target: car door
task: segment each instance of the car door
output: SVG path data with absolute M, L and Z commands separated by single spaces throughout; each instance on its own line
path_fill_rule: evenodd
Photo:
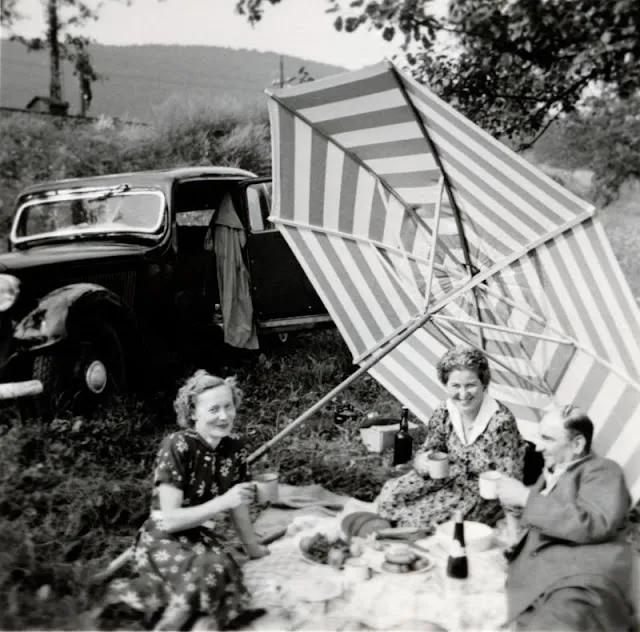
M 259 321 L 282 318 L 320 314 L 326 314 L 326 309 L 282 235 L 269 219 L 271 208 L 271 178 L 257 178 L 241 182 L 241 198 L 247 226 L 247 251 L 252 287 L 255 314 Z

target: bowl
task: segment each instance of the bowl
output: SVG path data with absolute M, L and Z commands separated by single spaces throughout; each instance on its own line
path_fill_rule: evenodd
M 465 543 L 467 552 L 480 552 L 485 551 L 491 548 L 493 544 L 493 529 L 485 524 L 473 521 L 464 521 L 464 525 Z M 449 521 L 437 526 L 435 534 L 440 543 L 446 550 L 453 537 L 454 521 Z

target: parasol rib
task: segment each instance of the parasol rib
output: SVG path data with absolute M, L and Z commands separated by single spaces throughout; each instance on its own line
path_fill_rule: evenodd
M 527 377 L 515 372 L 513 369 L 497 358 L 491 353 L 470 342 L 452 327 L 443 323 L 437 324 L 432 320 L 434 326 L 438 328 L 442 332 L 447 332 L 466 344 L 470 344 L 474 348 L 481 351 L 489 359 L 496 364 L 515 376 L 519 379 L 533 387 L 537 390 L 542 390 L 553 399 L 554 395 L 548 384 L 538 376 L 540 384 Z
M 435 268 L 435 256 L 438 237 L 440 224 L 442 200 L 442 195 L 444 187 L 444 177 L 442 174 L 439 180 L 439 189 L 435 212 L 434 225 L 431 248 L 430 251 L 429 266 L 427 274 L 427 286 L 425 292 L 425 308 L 427 308 L 431 294 L 434 266 Z
M 433 320 L 439 320 L 469 326 L 483 328 L 523 337 L 529 337 L 553 343 L 572 346 L 576 346 L 575 342 L 567 338 L 563 339 L 525 331 L 488 323 L 481 321 L 473 321 L 447 316 L 439 315 L 435 315 Z
M 478 287 L 496 298 L 503 301 L 514 308 L 519 310 L 526 315 L 535 320 L 556 334 L 566 338 L 564 344 L 571 344 L 578 350 L 588 355 L 601 364 L 625 382 L 640 392 L 640 384 L 627 375 L 623 373 L 616 367 L 602 358 L 594 351 L 582 345 L 572 337 L 568 336 L 538 315 L 534 313 L 524 309 L 514 301 L 496 292 L 483 283 Z
M 492 289 L 485 283 L 478 285 L 477 287 L 489 295 L 502 302 L 519 311 L 524 315 L 534 320 L 557 335 L 560 336 L 564 336 L 566 342 L 576 346 L 577 344 L 575 340 L 569 336 L 539 315 L 529 310 L 525 309 L 515 301 Z
M 269 219 L 274 223 L 292 227 L 305 229 L 316 232 L 320 232 L 324 234 L 339 237 L 344 239 L 373 245 L 373 246 L 393 252 L 403 256 L 405 252 L 407 257 L 418 263 L 429 265 L 429 260 L 409 252 L 404 251 L 396 247 L 365 237 L 322 226 L 316 226 L 292 220 L 285 219 L 270 216 Z M 443 273 L 460 275 L 458 271 L 447 268 L 439 264 L 435 264 L 435 268 Z
M 428 225 L 412 206 L 401 197 L 394 188 L 389 185 L 385 178 L 378 174 L 360 158 L 332 137 L 316 126 L 306 117 L 299 112 L 288 106 L 284 101 L 274 94 L 269 95 L 278 105 L 303 122 L 320 135 L 328 142 L 332 143 L 359 166 L 369 173 L 374 179 L 382 185 L 386 192 L 397 200 L 411 217 L 431 235 L 432 232 Z M 455 256 L 445 247 L 447 254 L 454 260 L 456 260 Z
M 397 70 L 391 62 L 387 61 L 387 65 L 393 75 L 406 103 L 413 115 L 423 137 L 429 146 L 434 159 L 444 181 L 444 186 L 452 210 L 458 233 L 468 273 L 472 278 L 477 272 L 477 268 L 473 265 L 459 207 L 453 193 L 451 185 L 440 156 L 436 146 L 431 137 L 418 110 L 413 102 L 409 97 L 406 87 L 401 79 Z M 472 288 L 471 292 L 474 298 L 477 319 L 481 321 L 479 304 L 474 290 Z M 485 346 L 482 332 L 480 331 L 481 349 Z

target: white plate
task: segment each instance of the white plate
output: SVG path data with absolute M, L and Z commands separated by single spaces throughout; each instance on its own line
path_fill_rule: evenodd
M 310 602 L 324 602 L 339 597 L 343 592 L 344 588 L 342 583 L 338 578 L 334 579 L 327 577 L 310 577 L 298 578 L 287 587 L 287 591 L 293 596 L 299 599 Z
M 464 521 L 465 543 L 467 552 L 480 552 L 485 551 L 491 548 L 493 544 L 493 529 L 482 523 L 471 521 Z M 453 538 L 454 521 L 448 521 L 438 526 L 436 530 L 435 535 L 446 548 Z

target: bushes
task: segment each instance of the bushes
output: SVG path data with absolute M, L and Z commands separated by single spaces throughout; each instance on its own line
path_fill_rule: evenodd
M 0 232 L 6 234 L 16 195 L 24 187 L 38 181 L 112 173 L 195 165 L 216 165 L 241 167 L 262 175 L 268 174 L 270 169 L 270 141 L 266 104 L 248 103 L 224 97 L 212 100 L 194 98 L 188 100 L 170 99 L 155 111 L 153 123 L 147 127 L 116 127 L 103 120 L 95 124 L 80 124 L 75 122 L 20 114 L 0 119 Z
M 607 204 L 616 199 L 624 189 L 623 185 L 634 179 L 640 178 L 640 96 L 636 95 L 625 100 L 615 98 L 605 95 L 588 99 L 581 111 L 555 127 L 542 137 L 535 148 L 536 159 L 567 170 L 586 169 L 593 173 L 591 194 L 602 204 Z
M 148 515 L 153 461 L 162 437 L 176 428 L 172 403 L 179 382 L 193 367 L 182 366 L 164 375 L 150 400 L 122 399 L 90 419 L 60 416 L 49 423 L 22 422 L 7 408 L 0 420 L 0 510 L 0 629 L 88 629 L 80 615 L 96 604 L 88 579 L 132 543 L 136 530 Z M 292 336 L 288 343 L 268 349 L 268 359 L 249 366 L 231 357 L 229 365 L 220 369 L 220 375 L 236 374 L 246 394 L 236 424 L 247 439 L 250 452 L 259 447 L 338 384 L 353 370 L 350 354 L 335 329 Z M 275 447 L 259 465 L 279 469 L 283 481 L 292 484 L 320 483 L 335 492 L 353 495 L 363 500 L 372 500 L 390 473 L 378 455 L 368 454 L 358 438 L 357 422 L 336 426 L 332 420 L 337 405 L 349 400 L 362 414 L 374 409 L 384 415 L 399 413 L 400 405 L 371 378 L 363 377 Z

